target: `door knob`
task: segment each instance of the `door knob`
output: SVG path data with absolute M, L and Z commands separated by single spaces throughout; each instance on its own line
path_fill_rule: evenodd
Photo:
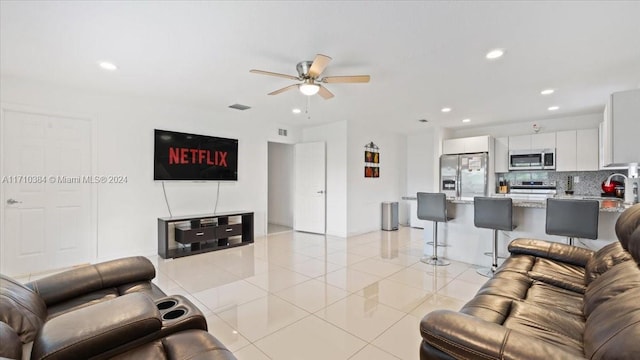
M 324 191 L 322 190 L 316 192 L 319 194 L 324 194 Z
M 12 205 L 18 203 L 23 203 L 20 201 L 15 200 L 11 198 L 6 201 L 8 203 L 6 204 Z

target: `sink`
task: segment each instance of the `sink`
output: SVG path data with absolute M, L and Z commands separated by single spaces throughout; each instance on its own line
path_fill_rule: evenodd
M 624 208 L 624 203 L 623 205 L 624 200 L 619 198 L 613 197 L 588 196 L 582 196 L 576 195 L 578 196 L 556 196 L 556 198 L 565 199 L 588 200 L 595 200 L 599 201 L 600 207 L 601 209 L 612 208 Z

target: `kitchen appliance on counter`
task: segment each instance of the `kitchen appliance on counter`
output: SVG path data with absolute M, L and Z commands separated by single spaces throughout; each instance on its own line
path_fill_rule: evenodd
M 475 153 L 471 154 L 449 155 L 442 155 L 440 158 L 440 191 L 446 194 L 447 198 L 459 198 L 465 200 L 471 200 L 476 196 L 487 196 L 488 192 L 488 153 Z
M 553 170 L 556 168 L 555 153 L 555 149 L 541 149 L 537 150 L 514 150 L 509 152 L 509 170 Z

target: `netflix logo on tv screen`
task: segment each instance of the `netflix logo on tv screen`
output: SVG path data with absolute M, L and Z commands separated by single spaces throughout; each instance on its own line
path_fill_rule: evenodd
M 182 133 L 155 129 L 154 168 L 154 180 L 201 180 L 224 181 L 237 181 L 238 150 L 238 140 L 201 135 Z

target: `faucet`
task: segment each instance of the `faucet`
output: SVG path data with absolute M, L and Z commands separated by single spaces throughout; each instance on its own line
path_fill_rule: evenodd
M 623 174 L 617 173 L 613 173 L 615 174 L 611 174 L 607 179 L 605 183 L 608 187 L 609 186 L 612 178 L 616 176 L 620 176 L 624 178 L 626 183 L 627 177 L 627 176 Z
M 637 195 L 638 187 L 640 187 L 640 180 L 638 177 L 638 163 L 630 163 L 629 166 L 628 177 L 622 174 L 618 173 L 611 174 L 606 181 L 606 185 L 609 186 L 612 178 L 616 176 L 620 176 L 624 178 L 625 187 L 625 191 L 624 204 L 632 204 L 637 202 Z

